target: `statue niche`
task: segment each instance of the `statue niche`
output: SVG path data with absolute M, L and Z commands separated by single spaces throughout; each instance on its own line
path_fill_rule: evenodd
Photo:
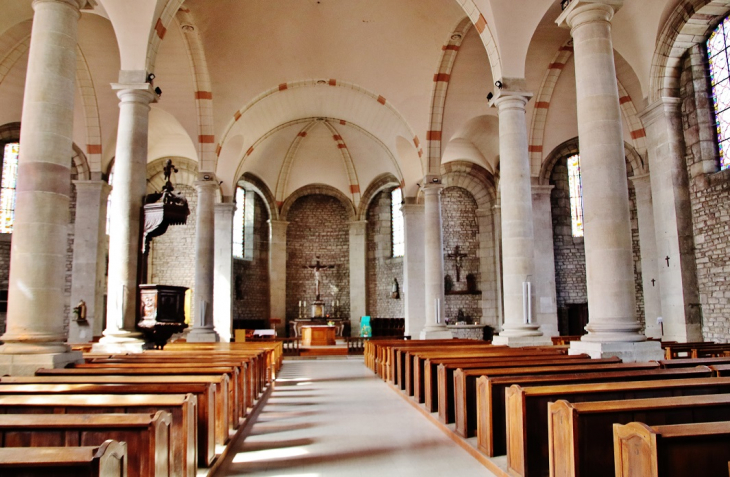
M 171 336 L 184 330 L 187 326 L 184 313 L 184 303 L 186 287 L 151 284 L 139 284 L 140 301 L 138 327 L 144 334 L 149 347 L 162 349 Z M 170 179 L 172 172 L 179 172 L 168 158 L 163 169 L 165 182 L 161 192 L 150 194 L 146 197 L 144 208 L 144 218 L 140 267 L 140 283 L 147 282 L 147 275 L 150 245 L 153 238 L 163 235 L 170 226 L 186 224 L 190 212 L 187 201 L 183 195 L 175 192 Z

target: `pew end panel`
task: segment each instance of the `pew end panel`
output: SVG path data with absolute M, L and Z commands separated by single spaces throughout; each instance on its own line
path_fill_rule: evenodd
M 563 400 L 558 401 L 550 404 L 548 414 L 549 418 L 548 422 L 549 446 L 549 477 L 566 476 L 576 476 L 576 460 L 578 450 L 573 447 L 572 443 L 577 441 L 578 433 L 574 411 L 571 404 L 567 401 Z M 512 470 L 511 463 L 507 462 L 510 469 Z
M 625 477 L 638 476 L 655 477 L 659 476 L 657 464 L 656 446 L 657 434 L 646 424 L 635 422 L 623 425 L 619 424 L 613 424 L 614 458 L 617 477 Z
M 32 454 L 23 448 L 0 448 L 0 473 L 5 477 L 127 477 L 127 447 L 125 443 L 112 440 L 108 440 L 96 447 L 80 447 L 72 448 L 56 447 L 36 448 Z

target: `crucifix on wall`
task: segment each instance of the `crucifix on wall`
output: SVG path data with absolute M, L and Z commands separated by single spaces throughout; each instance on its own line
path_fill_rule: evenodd
M 447 257 L 454 260 L 455 264 L 456 274 L 456 281 L 459 282 L 460 280 L 460 273 L 462 266 L 462 261 L 468 254 L 460 252 L 460 246 L 456 245 L 452 253 L 447 254 Z
M 315 286 L 316 300 L 319 301 L 320 299 L 321 270 L 331 269 L 335 269 L 335 265 L 325 265 L 321 264 L 319 256 L 315 256 L 316 260 L 315 264 L 306 266 L 303 268 L 311 269 L 314 271 L 315 281 Z

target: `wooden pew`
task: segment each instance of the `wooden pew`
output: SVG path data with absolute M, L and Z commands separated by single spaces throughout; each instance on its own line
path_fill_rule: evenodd
M 550 475 L 562 476 L 563 475 L 601 477 L 613 477 L 615 473 L 613 453 L 613 423 L 625 424 L 639 420 L 649 425 L 683 424 L 705 422 L 716 422 L 730 420 L 730 395 L 689 396 L 576 403 L 572 403 L 562 400 L 549 404 L 548 415 Z
M 391 347 L 395 346 L 410 345 L 414 347 L 423 346 L 433 346 L 442 345 L 447 346 L 466 341 L 462 340 L 447 339 L 445 340 L 426 340 L 418 341 L 396 340 L 377 340 L 369 341 L 371 351 L 375 354 L 372 358 L 374 372 L 384 380 L 392 382 L 393 378 L 390 373 L 391 361 L 393 355 Z
M 453 370 L 453 377 L 450 381 L 445 379 L 447 367 L 439 366 L 439 417 L 444 423 L 456 422 L 456 433 L 466 436 L 467 428 L 472 430 L 471 436 L 476 434 L 476 380 L 483 375 L 495 375 L 495 371 L 513 370 L 512 374 L 559 374 L 607 370 L 620 370 L 651 369 L 657 365 L 646 363 L 621 363 L 620 359 L 613 357 L 611 358 L 570 360 L 564 359 L 545 360 L 537 359 L 533 362 L 524 362 L 516 363 L 509 368 L 488 366 L 477 368 L 458 368 Z M 499 374 L 503 376 L 510 374 Z
M 30 454 L 26 448 L 0 448 L 0 473 L 5 477 L 127 477 L 127 451 L 125 443 L 112 440 L 107 440 L 99 446 L 95 447 L 56 448 L 58 447 L 36 448 Z
M 272 381 L 275 377 L 275 372 L 281 367 L 283 355 L 283 343 L 279 341 L 241 342 L 234 342 L 228 343 L 224 342 L 212 343 L 184 343 L 179 341 L 169 344 L 163 351 L 171 352 L 176 351 L 188 352 L 192 350 L 196 351 L 203 350 L 218 352 L 240 352 L 245 351 L 252 352 L 261 351 L 265 354 L 268 366 L 272 371 L 268 381 Z
M 229 381 L 229 416 L 232 428 L 237 429 L 240 424 L 240 415 L 241 401 L 238 394 L 239 390 L 237 368 L 227 367 L 180 367 L 173 370 L 157 368 L 68 368 L 50 369 L 42 368 L 36 371 L 36 376 L 107 376 L 111 375 L 122 376 L 168 376 L 172 375 L 179 376 L 226 375 Z M 232 375 L 234 380 L 230 381 Z M 114 369 L 113 373 L 110 369 Z
M 685 358 L 665 360 L 659 360 L 658 363 L 664 368 L 690 367 L 699 366 L 710 366 L 720 364 L 730 364 L 730 357 L 710 357 L 706 358 Z
M 212 465 L 216 455 L 215 448 L 215 428 L 214 387 L 210 384 L 203 383 L 193 384 L 178 384 L 172 383 L 158 384 L 14 384 L 0 381 L 0 395 L 31 395 L 84 394 L 185 394 L 189 393 L 195 395 L 197 400 L 198 458 L 198 466 L 207 467 Z
M 444 364 L 463 361 L 476 362 L 483 358 L 498 358 L 511 359 L 511 357 L 534 356 L 554 357 L 559 356 L 567 356 L 567 350 L 555 347 L 519 348 L 510 348 L 495 347 L 491 348 L 482 348 L 474 350 L 453 349 L 430 351 L 413 351 L 406 354 L 407 358 L 404 377 L 405 387 L 400 388 L 406 390 L 407 395 L 412 396 L 419 402 L 425 402 L 425 392 L 424 385 L 428 375 L 435 376 L 438 364 Z M 431 367 L 426 367 L 428 362 Z
M 574 384 L 523 388 L 518 385 L 511 386 L 506 392 L 507 406 L 507 416 L 508 468 L 517 475 L 529 476 L 542 475 L 548 471 L 548 403 L 563 399 L 574 404 L 587 402 L 658 398 L 681 396 L 695 396 L 713 394 L 730 394 L 730 378 L 695 378 L 689 379 Z
M 126 443 L 127 453 L 127 468 L 129 477 L 168 477 L 170 458 L 170 435 L 171 415 L 164 411 L 159 411 L 154 414 L 94 414 L 74 415 L 70 414 L 0 415 L 0 441 L 3 447 L 33 447 L 25 451 L 31 454 L 35 452 L 37 447 L 80 447 L 99 446 L 109 439 Z
M 488 343 L 471 340 L 465 340 L 459 341 L 451 340 L 447 343 L 437 342 L 440 340 L 427 340 L 423 341 L 400 341 L 399 343 L 388 346 L 385 351 L 386 355 L 386 360 L 380 365 L 384 370 L 384 375 L 381 377 L 388 382 L 398 384 L 397 379 L 402 376 L 405 368 L 405 353 L 418 350 L 423 351 L 431 350 L 442 351 L 449 349 L 470 349 L 474 350 L 481 349 L 509 349 L 505 346 L 494 346 Z
M 215 444 L 224 446 L 229 440 L 229 429 L 232 429 L 232 423 L 230 419 L 229 404 L 228 375 L 223 375 L 177 376 L 130 376 L 109 375 L 101 376 L 67 375 L 59 376 L 6 376 L 0 377 L 0 386 L 7 384 L 118 384 L 133 386 L 135 385 L 174 386 L 170 389 L 179 389 L 177 385 L 194 384 L 209 384 L 215 387 Z
M 423 363 L 423 376 L 413 375 L 414 385 L 413 399 L 417 402 L 424 404 L 429 412 L 436 412 L 438 409 L 438 366 L 442 364 L 451 368 L 468 367 L 484 363 L 485 358 L 426 358 Z M 538 352 L 534 353 L 526 352 L 526 354 L 517 356 L 511 355 L 501 355 L 489 358 L 489 362 L 495 364 L 502 364 L 507 366 L 513 363 L 533 360 L 537 357 L 543 357 L 551 359 L 586 359 L 590 357 L 585 354 L 570 355 L 562 353 L 558 353 L 551 355 Z
M 717 476 L 723 476 L 728 474 L 728 457 L 730 453 L 730 422 L 725 422 L 655 426 L 651 427 L 639 422 L 633 422 L 625 425 L 615 424 L 613 428 L 614 446 L 614 459 L 617 477 L 628 477 L 637 476 L 652 477 Z
M 708 378 L 713 376 L 712 370 L 708 367 L 699 367 L 695 368 L 687 368 L 665 369 L 657 368 L 628 371 L 609 371 L 566 374 L 513 376 L 498 377 L 482 376 L 477 379 L 477 448 L 488 456 L 506 455 L 507 450 L 506 391 L 510 386 L 515 384 L 523 387 L 546 386 L 564 384 L 592 383 L 626 381 L 642 381 L 668 379 Z
M 91 395 L 34 395 L 30 396 L 0 395 L 0 414 L 78 414 L 111 413 L 151 413 L 160 410 L 169 412 L 172 416 L 172 423 L 170 427 L 171 453 L 172 457 L 170 467 L 172 475 L 188 477 L 195 477 L 197 466 L 197 435 L 196 398 L 193 394 L 177 395 L 129 395 L 93 394 Z

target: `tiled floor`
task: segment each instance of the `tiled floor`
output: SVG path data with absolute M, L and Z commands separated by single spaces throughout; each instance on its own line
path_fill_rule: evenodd
M 369 476 L 427 477 L 432 476 L 493 476 L 490 472 L 452 441 L 364 366 L 362 359 L 324 359 L 314 360 L 285 361 L 274 390 L 248 437 L 235 444 L 216 476 L 254 475 L 259 476 L 331 477 Z

